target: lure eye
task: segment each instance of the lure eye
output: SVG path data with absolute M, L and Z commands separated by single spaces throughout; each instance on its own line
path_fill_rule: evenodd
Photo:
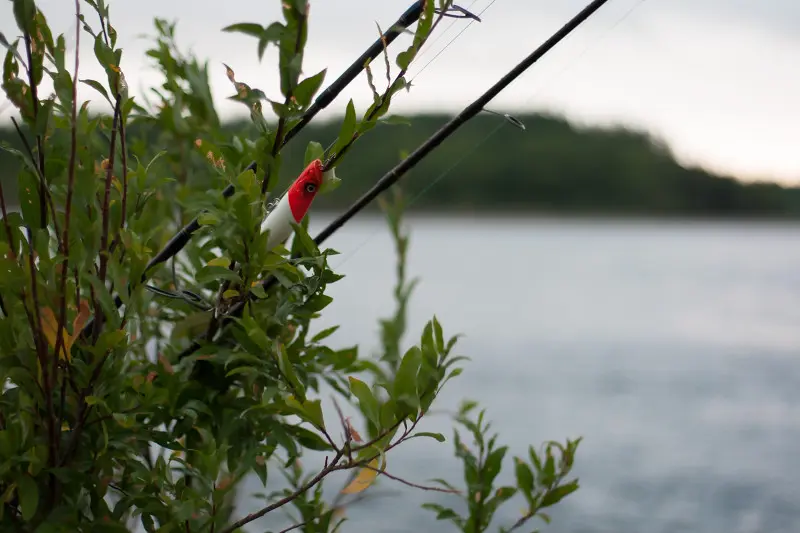
M 314 183 L 307 183 L 305 186 L 305 191 L 308 193 L 314 193 L 317 187 L 316 186 Z

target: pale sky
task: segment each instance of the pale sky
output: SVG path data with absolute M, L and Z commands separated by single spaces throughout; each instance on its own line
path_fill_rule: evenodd
M 547 110 L 584 124 L 619 123 L 645 129 L 667 141 L 681 160 L 748 179 L 766 179 L 800 184 L 800 33 L 800 0 L 612 0 L 591 19 L 506 90 L 488 108 L 502 111 Z M 122 65 L 133 95 L 142 94 L 139 88 L 158 81 L 144 52 L 148 43 L 138 36 L 152 33 L 152 17 L 177 19 L 178 43 L 210 61 L 212 88 L 222 116 L 244 108 L 224 99 L 233 93 L 221 62 L 229 63 L 239 79 L 279 100 L 275 53 L 268 53 L 259 65 L 255 38 L 220 32 L 222 26 L 241 21 L 269 23 L 280 18 L 280 1 L 232 0 L 217 2 L 193 0 L 107 0 L 124 52 Z M 587 0 L 494 0 L 460 0 L 460 4 L 482 14 L 483 23 L 474 23 L 414 80 L 412 92 L 399 94 L 392 106 L 399 114 L 423 109 L 455 113 L 472 101 L 584 6 Z M 311 21 L 304 71 L 308 76 L 328 67 L 327 82 L 333 79 L 377 37 L 376 21 L 385 29 L 406 9 L 411 0 L 311 0 Z M 39 0 L 56 33 L 65 31 L 73 43 L 72 1 Z M 363 75 L 320 116 L 328 118 L 342 113 L 348 98 L 353 97 L 361 114 L 370 102 L 370 93 Z M 447 31 L 424 51 L 410 71 L 412 77 L 466 25 L 467 21 L 446 22 L 440 27 Z M 83 38 L 84 58 L 81 76 L 103 79 L 93 64 L 89 38 Z M 10 3 L 4 4 L 0 18 L 0 30 L 11 39 L 16 35 Z M 98 99 L 90 89 L 82 87 L 80 97 Z M 0 118 L 5 123 L 12 112 L 6 107 Z M 392 59 L 407 40 L 392 47 Z

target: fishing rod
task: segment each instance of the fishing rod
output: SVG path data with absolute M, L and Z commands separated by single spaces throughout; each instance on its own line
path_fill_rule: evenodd
M 284 147 L 291 140 L 321 111 L 327 107 L 364 69 L 364 65 L 369 61 L 373 60 L 392 42 L 421 16 L 425 0 L 418 0 L 403 13 L 389 30 L 384 33 L 363 53 L 329 86 L 318 96 L 310 107 L 302 116 L 299 123 L 289 130 L 281 141 L 279 149 Z M 168 260 L 181 251 L 200 227 L 199 219 L 196 217 L 175 234 L 159 253 L 150 260 L 145 268 L 142 281 L 146 281 L 146 274 L 152 268 Z M 235 193 L 235 186 L 230 183 L 222 192 L 223 198 L 229 198 Z M 245 170 L 257 171 L 257 164 L 254 160 Z
M 279 149 L 283 148 L 292 139 L 321 111 L 327 107 L 364 69 L 366 64 L 376 58 L 401 34 L 410 26 L 420 19 L 426 0 L 417 0 L 398 18 L 396 22 L 359 56 L 338 78 L 319 94 L 315 100 L 296 125 L 288 131 L 281 141 Z M 150 271 L 155 267 L 164 263 L 179 253 L 188 243 L 196 231 L 201 227 L 198 216 L 181 228 L 147 264 L 140 279 L 140 283 L 146 282 Z M 436 12 L 451 18 L 476 18 L 472 14 L 458 6 L 451 6 L 443 14 L 438 8 Z M 235 193 L 235 186 L 230 183 L 221 193 L 223 198 L 229 198 Z M 94 316 L 83 328 L 81 335 L 85 336 L 94 328 Z M 114 298 L 114 304 L 118 310 L 123 304 L 122 297 L 118 293 Z M 257 172 L 257 163 L 253 161 L 244 169 Z
M 379 195 L 398 181 L 460 127 L 483 111 L 485 106 L 509 85 L 536 63 L 554 47 L 588 19 L 609 0 L 593 0 L 490 88 L 432 135 L 407 157 L 384 175 L 343 213 L 322 230 L 314 239 L 315 244 L 319 246 L 368 205 Z M 227 322 L 242 312 L 248 300 L 243 300 L 233 306 L 223 320 Z M 202 347 L 200 341 L 194 340 L 190 346 L 179 354 L 179 359 L 189 356 Z M 261 281 L 260 285 L 266 289 L 274 285 L 277 279 L 271 276 Z M 250 291 L 248 299 L 256 299 L 255 295 Z

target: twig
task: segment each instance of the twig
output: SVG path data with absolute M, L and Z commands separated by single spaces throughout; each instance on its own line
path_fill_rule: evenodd
M 120 229 L 124 229 L 126 224 L 127 214 L 128 186 L 128 177 L 127 158 L 126 133 L 124 117 L 121 117 L 120 124 L 121 155 L 122 173 L 122 181 L 123 191 L 121 203 L 121 218 Z
M 2 184 L 2 180 L 0 180 L 0 212 L 2 215 L 3 220 L 3 224 L 6 234 L 8 241 L 10 252 L 13 256 L 16 256 L 16 251 L 13 247 L 13 233 L 9 222 L 8 221 L 8 216 L 4 193 Z
M 4 228 L 5 229 L 9 248 L 9 252 L 12 256 L 12 257 L 16 255 L 13 246 L 13 236 L 11 228 L 7 218 L 7 214 L 4 193 L 1 180 L 0 183 L 0 214 L 2 215 Z M 7 307 L 6 307 L 4 299 L 0 295 L 0 309 L 5 317 L 9 316 Z
M 338 464 L 343 456 L 342 452 L 337 452 L 332 461 L 316 475 L 314 477 L 291 494 L 274 503 L 269 505 L 258 511 L 250 514 L 228 526 L 220 533 L 232 533 L 247 524 L 262 517 L 270 512 L 283 506 L 291 502 L 317 484 L 325 477 L 334 471 L 349 468 L 348 464 Z
M 431 491 L 455 494 L 460 494 L 460 491 L 456 490 L 417 484 L 403 479 L 388 473 L 384 470 L 381 470 L 366 463 L 363 467 L 376 472 L 388 478 L 406 485 L 415 488 L 427 491 Z
M 80 13 L 80 0 L 75 0 L 76 32 L 75 58 L 72 88 L 71 117 L 71 139 L 68 172 L 68 180 L 65 207 L 65 217 L 63 237 L 61 241 L 62 252 L 64 256 L 61 267 L 60 289 L 59 293 L 60 303 L 60 310 L 52 369 L 54 375 L 53 380 L 57 381 L 59 355 L 64 346 L 65 339 L 64 334 L 65 329 L 67 304 L 66 285 L 67 276 L 69 269 L 69 239 L 71 211 L 74 188 L 77 146 L 77 93 L 81 26 Z M 61 392 L 61 404 L 64 404 L 64 387 L 62 383 Z M 56 457 L 51 457 L 51 465 L 55 464 Z M 65 363 L 70 355 L 65 353 Z M 76 301 L 76 306 L 81 302 Z M 59 416 L 63 418 L 63 412 Z
M 30 29 L 26 28 L 24 35 L 25 46 L 28 63 L 27 73 L 30 86 L 33 112 L 34 124 L 38 121 L 39 106 L 38 89 L 34 79 L 32 51 L 32 42 Z M 40 226 L 43 230 L 47 225 L 47 213 L 45 196 L 47 187 L 44 177 L 45 173 L 45 162 L 43 145 L 41 136 L 37 134 L 38 162 L 41 179 L 40 186 Z
M 505 533 L 510 533 L 520 528 L 536 515 L 538 513 L 538 509 L 534 510 L 531 510 L 517 520 Z
M 40 185 L 40 199 L 45 198 L 48 205 L 49 205 L 54 224 L 55 233 L 57 238 L 60 239 L 60 234 L 55 214 L 55 210 L 51 195 L 49 190 L 46 186 L 46 182 L 44 174 L 41 169 L 37 166 L 33 151 L 28 141 L 15 118 L 11 117 L 12 123 L 30 159 L 32 165 L 38 178 Z M 43 220 L 46 228 L 46 212 Z M 42 193 L 42 186 L 44 188 Z
M 311 523 L 319 517 L 316 517 L 311 519 L 304 522 L 293 525 L 280 531 L 279 533 L 287 533 L 295 529 L 298 529 L 307 525 Z
M 31 279 L 31 294 L 33 309 L 33 316 L 28 319 L 34 321 L 31 325 L 36 343 L 39 363 L 42 371 L 43 391 L 45 398 L 48 422 L 48 432 L 50 453 L 55 453 L 56 448 L 55 417 L 52 394 L 52 384 L 47 363 L 47 349 L 44 343 L 44 338 L 41 321 L 39 297 L 38 298 L 37 273 L 34 260 L 34 235 L 29 225 L 27 229 L 28 237 L 28 256 Z
M 279 118 L 276 128 L 275 137 L 271 151 L 271 156 L 274 160 L 283 145 L 283 138 L 286 121 L 286 117 L 283 116 Z M 294 53 L 295 57 L 301 52 L 303 32 L 307 21 L 309 5 L 305 2 L 305 11 L 300 13 L 295 42 Z M 261 188 L 262 197 L 267 194 L 267 188 L 270 177 L 272 167 L 268 166 L 265 170 Z M 288 106 L 292 100 L 292 88 L 290 87 L 285 98 L 284 106 Z
M 108 165 L 107 164 L 102 211 L 102 229 L 99 256 L 100 254 L 100 264 L 98 273 L 98 277 L 101 283 L 105 283 L 109 256 L 108 246 L 110 207 L 110 193 L 116 150 L 117 123 L 119 119 L 122 96 L 117 91 L 112 126 Z M 94 343 L 98 339 L 103 321 L 99 301 L 95 300 Z
M 109 357 L 110 351 L 104 354 L 100 362 L 96 364 L 91 376 L 87 385 L 82 391 L 78 402 L 80 406 L 77 418 L 77 422 L 67 447 L 59 463 L 60 466 L 65 465 L 71 455 L 76 449 L 78 441 L 86 425 L 87 420 L 93 406 L 86 403 L 86 398 L 92 390 L 94 384 L 98 378 L 106 361 Z

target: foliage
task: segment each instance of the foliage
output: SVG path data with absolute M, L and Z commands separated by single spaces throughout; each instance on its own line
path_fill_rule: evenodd
M 468 414 L 477 407 L 475 402 L 465 401 L 456 417 L 456 423 L 471 432 L 476 451 L 466 445 L 457 429 L 454 432 L 455 455 L 462 461 L 466 490 L 461 493 L 466 509 L 466 515 L 459 515 L 454 509 L 435 503 L 425 503 L 422 507 L 437 513 L 437 519 L 449 521 L 464 533 L 487 531 L 499 508 L 518 494 L 523 496 L 527 509 L 512 525 L 499 527 L 500 533 L 507 533 L 522 528 L 533 518 L 538 517 L 546 523 L 550 523 L 550 516 L 541 511 L 554 505 L 578 489 L 578 479 L 564 481 L 571 471 L 580 438 L 574 441 L 568 440 L 565 445 L 553 441 L 546 443 L 543 453 L 538 452 L 530 445 L 528 460 L 514 456 L 514 464 L 516 485 L 495 487 L 495 482 L 502 469 L 502 464 L 509 446 L 496 446 L 498 435 L 487 435 L 491 424 L 484 421 L 485 411 L 481 411 L 474 420 Z M 453 491 L 457 490 L 453 485 L 443 479 L 436 479 L 437 483 Z
M 10 212 L 0 182 L 0 383 L 0 526 L 3 530 L 49 532 L 90 531 L 232 532 L 276 510 L 294 506 L 305 531 L 334 532 L 342 522 L 340 503 L 328 504 L 322 496 L 323 483 L 332 472 L 350 471 L 350 482 L 339 494 L 359 494 L 381 476 L 425 489 L 388 472 L 391 450 L 418 436 L 444 440 L 442 435 L 417 432 L 417 427 L 464 358 L 453 355 L 457 337 L 447 339 L 436 316 L 427 322 L 416 344 L 401 350 L 407 301 L 413 284 L 405 281 L 406 236 L 401 233 L 401 204 L 385 205 L 398 247 L 397 314 L 382 322 L 383 353 L 375 359 L 359 356 L 358 347 L 334 348 L 327 344 L 335 328 L 315 332 L 315 321 L 332 302 L 326 287 L 342 278 L 327 263 L 336 250 L 319 248 L 307 233 L 308 218 L 297 226 L 290 245 L 266 250 L 266 237 L 258 228 L 265 215 L 266 197 L 279 197 L 283 147 L 322 86 L 326 71 L 303 77 L 302 67 L 309 9 L 303 0 L 282 2 L 283 21 L 270 24 L 238 23 L 225 29 L 256 37 L 259 58 L 268 46 L 278 47 L 281 97 L 274 98 L 238 79 L 233 68 L 225 68 L 234 89 L 233 99 L 247 106 L 254 129 L 234 135 L 222 129 L 210 95 L 208 66 L 181 52 L 175 42 L 176 25 L 155 19 L 154 47 L 147 52 L 165 78 L 142 103 L 128 94 L 124 58 L 105 0 L 94 0 L 76 1 L 76 38 L 91 39 L 95 58 L 107 74 L 103 80 L 80 79 L 80 58 L 69 64 L 64 35 L 53 36 L 44 14 L 32 0 L 12 0 L 12 11 L 22 37 L 6 44 L 2 87 L 23 121 L 15 128 L 23 147 L 2 146 L 17 159 L 18 211 Z M 359 120 L 352 101 L 328 151 L 316 140 L 305 143 L 305 161 L 320 157 L 329 169 L 343 160 L 357 140 L 383 120 L 397 91 L 407 86 L 403 75 L 450 3 L 427 1 L 410 46 L 395 59 L 400 70 L 381 93 L 368 72 L 374 102 Z M 235 507 L 241 480 L 256 475 L 266 489 L 277 471 L 283 474 L 290 486 L 265 494 L 264 508 L 242 518 Z M 147 264 L 189 218 L 198 217 L 200 230 L 165 270 Z M 109 104 L 109 115 L 92 116 L 76 96 L 79 82 L 91 88 Z M 306 474 L 299 460 L 313 452 L 324 453 L 324 467 Z M 324 416 L 322 395 L 331 391 L 337 417 Z M 361 414 L 356 422 L 345 416 L 340 403 Z M 42 80 L 52 80 L 53 93 L 44 97 Z M 185 350 L 199 337 L 198 350 Z M 285 164 L 296 175 L 299 164 Z

